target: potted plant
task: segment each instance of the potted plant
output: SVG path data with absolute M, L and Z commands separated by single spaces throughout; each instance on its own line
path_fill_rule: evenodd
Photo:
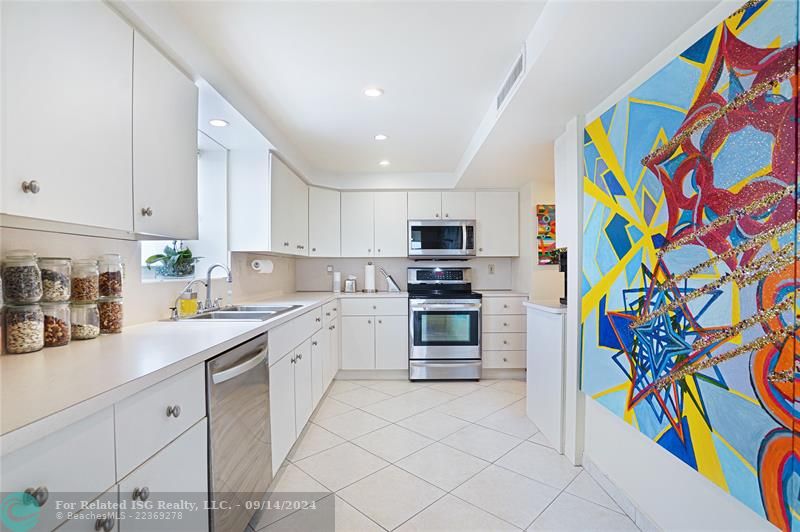
M 193 256 L 192 251 L 187 247 L 182 244 L 178 245 L 178 241 L 173 241 L 171 246 L 165 246 L 163 253 L 150 256 L 145 261 L 148 269 L 152 269 L 151 266 L 156 264 L 155 269 L 156 274 L 165 277 L 186 277 L 193 276 L 195 272 L 195 265 L 202 257 Z

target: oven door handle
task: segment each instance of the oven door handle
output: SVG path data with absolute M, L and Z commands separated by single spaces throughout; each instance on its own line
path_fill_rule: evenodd
M 475 312 L 480 311 L 481 305 L 479 304 L 457 305 L 445 304 L 428 304 L 424 305 L 415 305 L 410 307 L 410 311 L 458 311 L 463 310 Z
M 464 361 L 455 361 L 451 363 L 443 363 L 421 362 L 413 361 L 412 359 L 411 364 L 412 366 L 421 367 L 429 367 L 452 368 L 462 366 L 481 365 L 482 362 L 480 360 L 470 361 L 462 362 Z

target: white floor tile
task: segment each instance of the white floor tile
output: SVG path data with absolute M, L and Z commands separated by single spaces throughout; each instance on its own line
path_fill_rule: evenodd
M 350 440 L 377 429 L 387 425 L 386 421 L 360 410 L 352 410 L 352 411 L 330 418 L 319 420 L 316 423 L 324 428 L 345 439 Z
M 614 501 L 590 475 L 587 471 L 582 471 L 573 482 L 569 484 L 565 491 L 571 494 L 620 513 L 624 513 Z
M 475 425 L 470 425 L 440 441 L 445 444 L 487 461 L 493 462 L 522 442 L 522 440 L 487 428 Z
M 382 528 L 368 518 L 339 497 L 335 495 L 335 532 L 383 532 Z
M 483 389 L 475 392 L 458 398 L 447 403 L 438 409 L 441 412 L 473 422 L 477 421 L 519 400 L 521 396 L 499 390 L 494 390 L 493 387 L 486 387 Z
M 490 465 L 488 462 L 448 446 L 439 443 L 435 443 L 401 460 L 394 464 L 446 491 L 451 491 L 474 475 Z
M 328 396 L 317 409 L 311 421 L 316 421 L 333 417 L 353 410 L 354 408 L 348 405 L 338 401 L 332 397 Z
M 492 389 L 496 389 L 524 396 L 527 395 L 527 385 L 526 381 L 520 380 L 503 380 L 492 385 Z
M 443 496 L 445 492 L 395 466 L 390 466 L 342 490 L 337 494 L 343 499 L 377 523 L 388 530 L 392 530 Z
M 430 410 L 399 421 L 398 424 L 436 440 L 439 440 L 469 425 L 469 422 L 463 420 L 434 410 Z
M 296 466 L 332 491 L 336 491 L 379 470 L 389 464 L 385 461 L 370 453 L 348 442 L 296 462 Z
M 336 400 L 354 407 L 362 407 L 379 402 L 383 400 L 391 398 L 392 396 L 370 388 L 363 387 L 336 395 Z
M 553 446 L 541 432 L 538 432 L 528 439 L 528 441 L 532 442 L 545 447 L 553 449 Z
M 463 484 L 452 494 L 520 528 L 524 528 L 530 525 L 533 521 L 556 497 L 559 491 L 543 484 L 496 466 L 490 466 Z
M 334 530 L 335 520 L 335 500 L 333 495 L 330 495 L 318 501 L 312 506 L 310 505 L 300 510 L 296 510 L 281 516 L 280 520 L 273 522 L 264 528 L 259 529 L 259 532 L 284 532 L 313 531 Z M 299 497 L 288 500 L 300 503 L 308 503 L 305 499 Z
M 403 532 L 492 532 L 515 531 L 521 530 L 476 507 L 450 495 L 445 496 L 412 518 L 396 530 Z
M 309 423 L 305 432 L 294 448 L 292 453 L 289 458 L 292 462 L 297 461 L 340 444 L 347 440 L 336 435 L 313 423 Z
M 377 381 L 363 381 L 363 385 L 389 395 L 395 396 L 404 394 L 424 388 L 429 386 L 427 383 L 415 383 L 405 380 L 379 380 Z
M 569 494 L 562 494 L 536 519 L 528 530 L 542 530 L 607 531 L 638 530 L 634 523 L 626 516 Z
M 552 449 L 526 441 L 498 460 L 496 464 L 558 489 L 564 489 L 583 469 L 572 465 L 569 460 Z
M 452 400 L 456 396 L 435 390 L 424 388 L 364 407 L 364 410 L 377 416 L 392 422 L 396 422 Z
M 271 494 L 268 499 L 272 500 L 283 499 L 288 495 L 292 500 L 315 500 L 322 499 L 328 494 L 329 490 L 293 464 L 289 464 L 281 469 L 276 477 L 276 481 L 270 487 Z M 285 510 L 270 509 L 263 512 L 256 527 L 256 531 L 284 518 L 295 511 L 291 509 Z
M 404 428 L 396 425 L 390 425 L 352 440 L 353 443 L 390 462 L 395 462 L 431 444 L 433 440 Z
M 362 387 L 357 381 L 335 380 L 331 385 L 329 391 L 329 395 L 334 396 L 354 390 Z
M 526 439 L 532 436 L 538 432 L 538 428 L 527 416 L 526 399 L 522 399 L 478 421 L 477 424 L 509 434 L 519 438 Z
M 477 383 L 473 382 L 438 382 L 429 386 L 431 387 L 429 388 L 459 396 L 462 396 L 483 389 L 484 387 Z

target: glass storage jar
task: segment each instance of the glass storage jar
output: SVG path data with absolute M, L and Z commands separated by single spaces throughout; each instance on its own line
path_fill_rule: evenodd
M 69 301 L 71 294 L 71 277 L 72 263 L 69 258 L 42 257 L 38 260 L 41 273 L 43 293 L 42 297 L 42 301 L 53 302 L 58 302 Z
M 96 303 L 93 302 L 89 303 L 72 303 L 71 308 L 71 340 L 83 340 L 97 338 L 100 333 L 100 323 L 98 307 Z
M 4 259 L 2 267 L 3 289 L 5 299 L 7 303 L 25 304 L 38 302 L 42 296 L 42 284 L 41 275 L 36 255 L 29 251 L 21 250 L 9 252 Z
M 99 256 L 99 293 L 100 297 L 118 297 L 122 296 L 123 290 L 124 262 L 119 254 L 110 253 Z
M 71 335 L 70 314 L 70 308 L 68 303 L 60 302 L 49 302 L 40 304 L 44 315 L 44 347 L 54 347 L 66 345 L 70 342 Z
M 100 329 L 102 334 L 112 334 L 121 332 L 123 323 L 123 299 L 119 297 L 101 298 L 97 304 L 100 317 Z
M 4 310 L 5 326 L 5 344 L 6 352 L 12 354 L 28 353 L 40 350 L 44 347 L 44 316 L 40 306 L 36 303 L 26 305 L 6 305 Z
M 92 302 L 97 300 L 99 296 L 99 273 L 97 260 L 91 259 L 86 259 L 73 262 L 73 266 L 71 282 L 71 299 L 75 302 Z

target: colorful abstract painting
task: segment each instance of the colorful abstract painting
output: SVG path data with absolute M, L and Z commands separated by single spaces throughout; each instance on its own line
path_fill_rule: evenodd
M 796 346 L 797 120 L 798 0 L 761 0 L 747 3 L 585 128 L 582 285 L 582 388 L 586 393 L 663 448 L 783 530 L 799 527 L 798 404 L 795 389 Z
M 537 235 L 538 257 L 538 264 L 542 265 L 551 264 L 558 264 L 559 254 L 556 250 L 555 237 L 556 224 L 555 219 L 555 205 L 551 204 L 538 204 L 536 208 L 537 214 Z

